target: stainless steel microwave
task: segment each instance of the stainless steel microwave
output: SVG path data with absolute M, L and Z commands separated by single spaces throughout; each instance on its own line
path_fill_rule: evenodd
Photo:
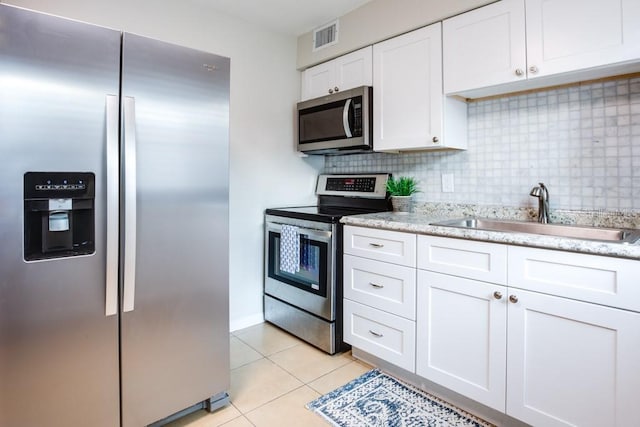
M 297 147 L 298 151 L 310 154 L 343 154 L 372 151 L 372 89 L 369 85 L 360 87 L 297 103 L 298 133 Z

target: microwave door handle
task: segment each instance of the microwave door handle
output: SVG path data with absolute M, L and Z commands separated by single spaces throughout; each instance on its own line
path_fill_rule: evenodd
M 352 135 L 352 134 L 349 123 L 349 112 L 352 100 L 351 98 L 347 99 L 343 110 L 343 125 L 346 137 L 351 139 Z

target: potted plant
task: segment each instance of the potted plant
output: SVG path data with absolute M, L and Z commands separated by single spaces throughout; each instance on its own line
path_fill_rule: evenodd
M 419 192 L 416 179 L 410 177 L 403 177 L 391 178 L 387 181 L 386 190 L 390 194 L 393 210 L 395 212 L 402 212 L 407 213 L 411 211 L 412 197 L 413 194 Z

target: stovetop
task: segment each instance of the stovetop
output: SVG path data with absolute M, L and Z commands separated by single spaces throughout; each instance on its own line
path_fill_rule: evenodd
M 298 206 L 296 207 L 288 207 L 267 209 L 266 214 L 270 215 L 293 218 L 329 223 L 337 223 L 343 216 L 375 212 L 382 210 L 380 209 L 362 209 L 350 207 L 338 206 Z

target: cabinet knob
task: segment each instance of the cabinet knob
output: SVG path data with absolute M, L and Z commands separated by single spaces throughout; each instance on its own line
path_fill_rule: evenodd
M 518 301 L 518 297 L 515 295 L 510 295 L 509 297 L 509 301 L 512 303 L 517 303 Z
M 498 300 L 502 299 L 503 296 L 501 292 L 497 291 L 496 290 L 493 294 L 494 298 Z
M 520 77 L 524 75 L 524 71 L 521 69 L 519 68 L 515 70 L 515 72 L 516 76 Z
M 333 89 L 330 88 L 328 91 L 329 94 L 333 94 Z
M 529 72 L 533 74 L 536 74 L 538 72 L 538 68 L 534 65 L 535 66 L 530 66 L 529 68 Z
M 336 87 L 334 87 L 334 91 L 337 92 L 339 91 L 339 89 L 336 85 Z
M 437 143 L 439 142 L 439 138 L 436 136 L 435 135 L 432 139 L 433 143 Z

